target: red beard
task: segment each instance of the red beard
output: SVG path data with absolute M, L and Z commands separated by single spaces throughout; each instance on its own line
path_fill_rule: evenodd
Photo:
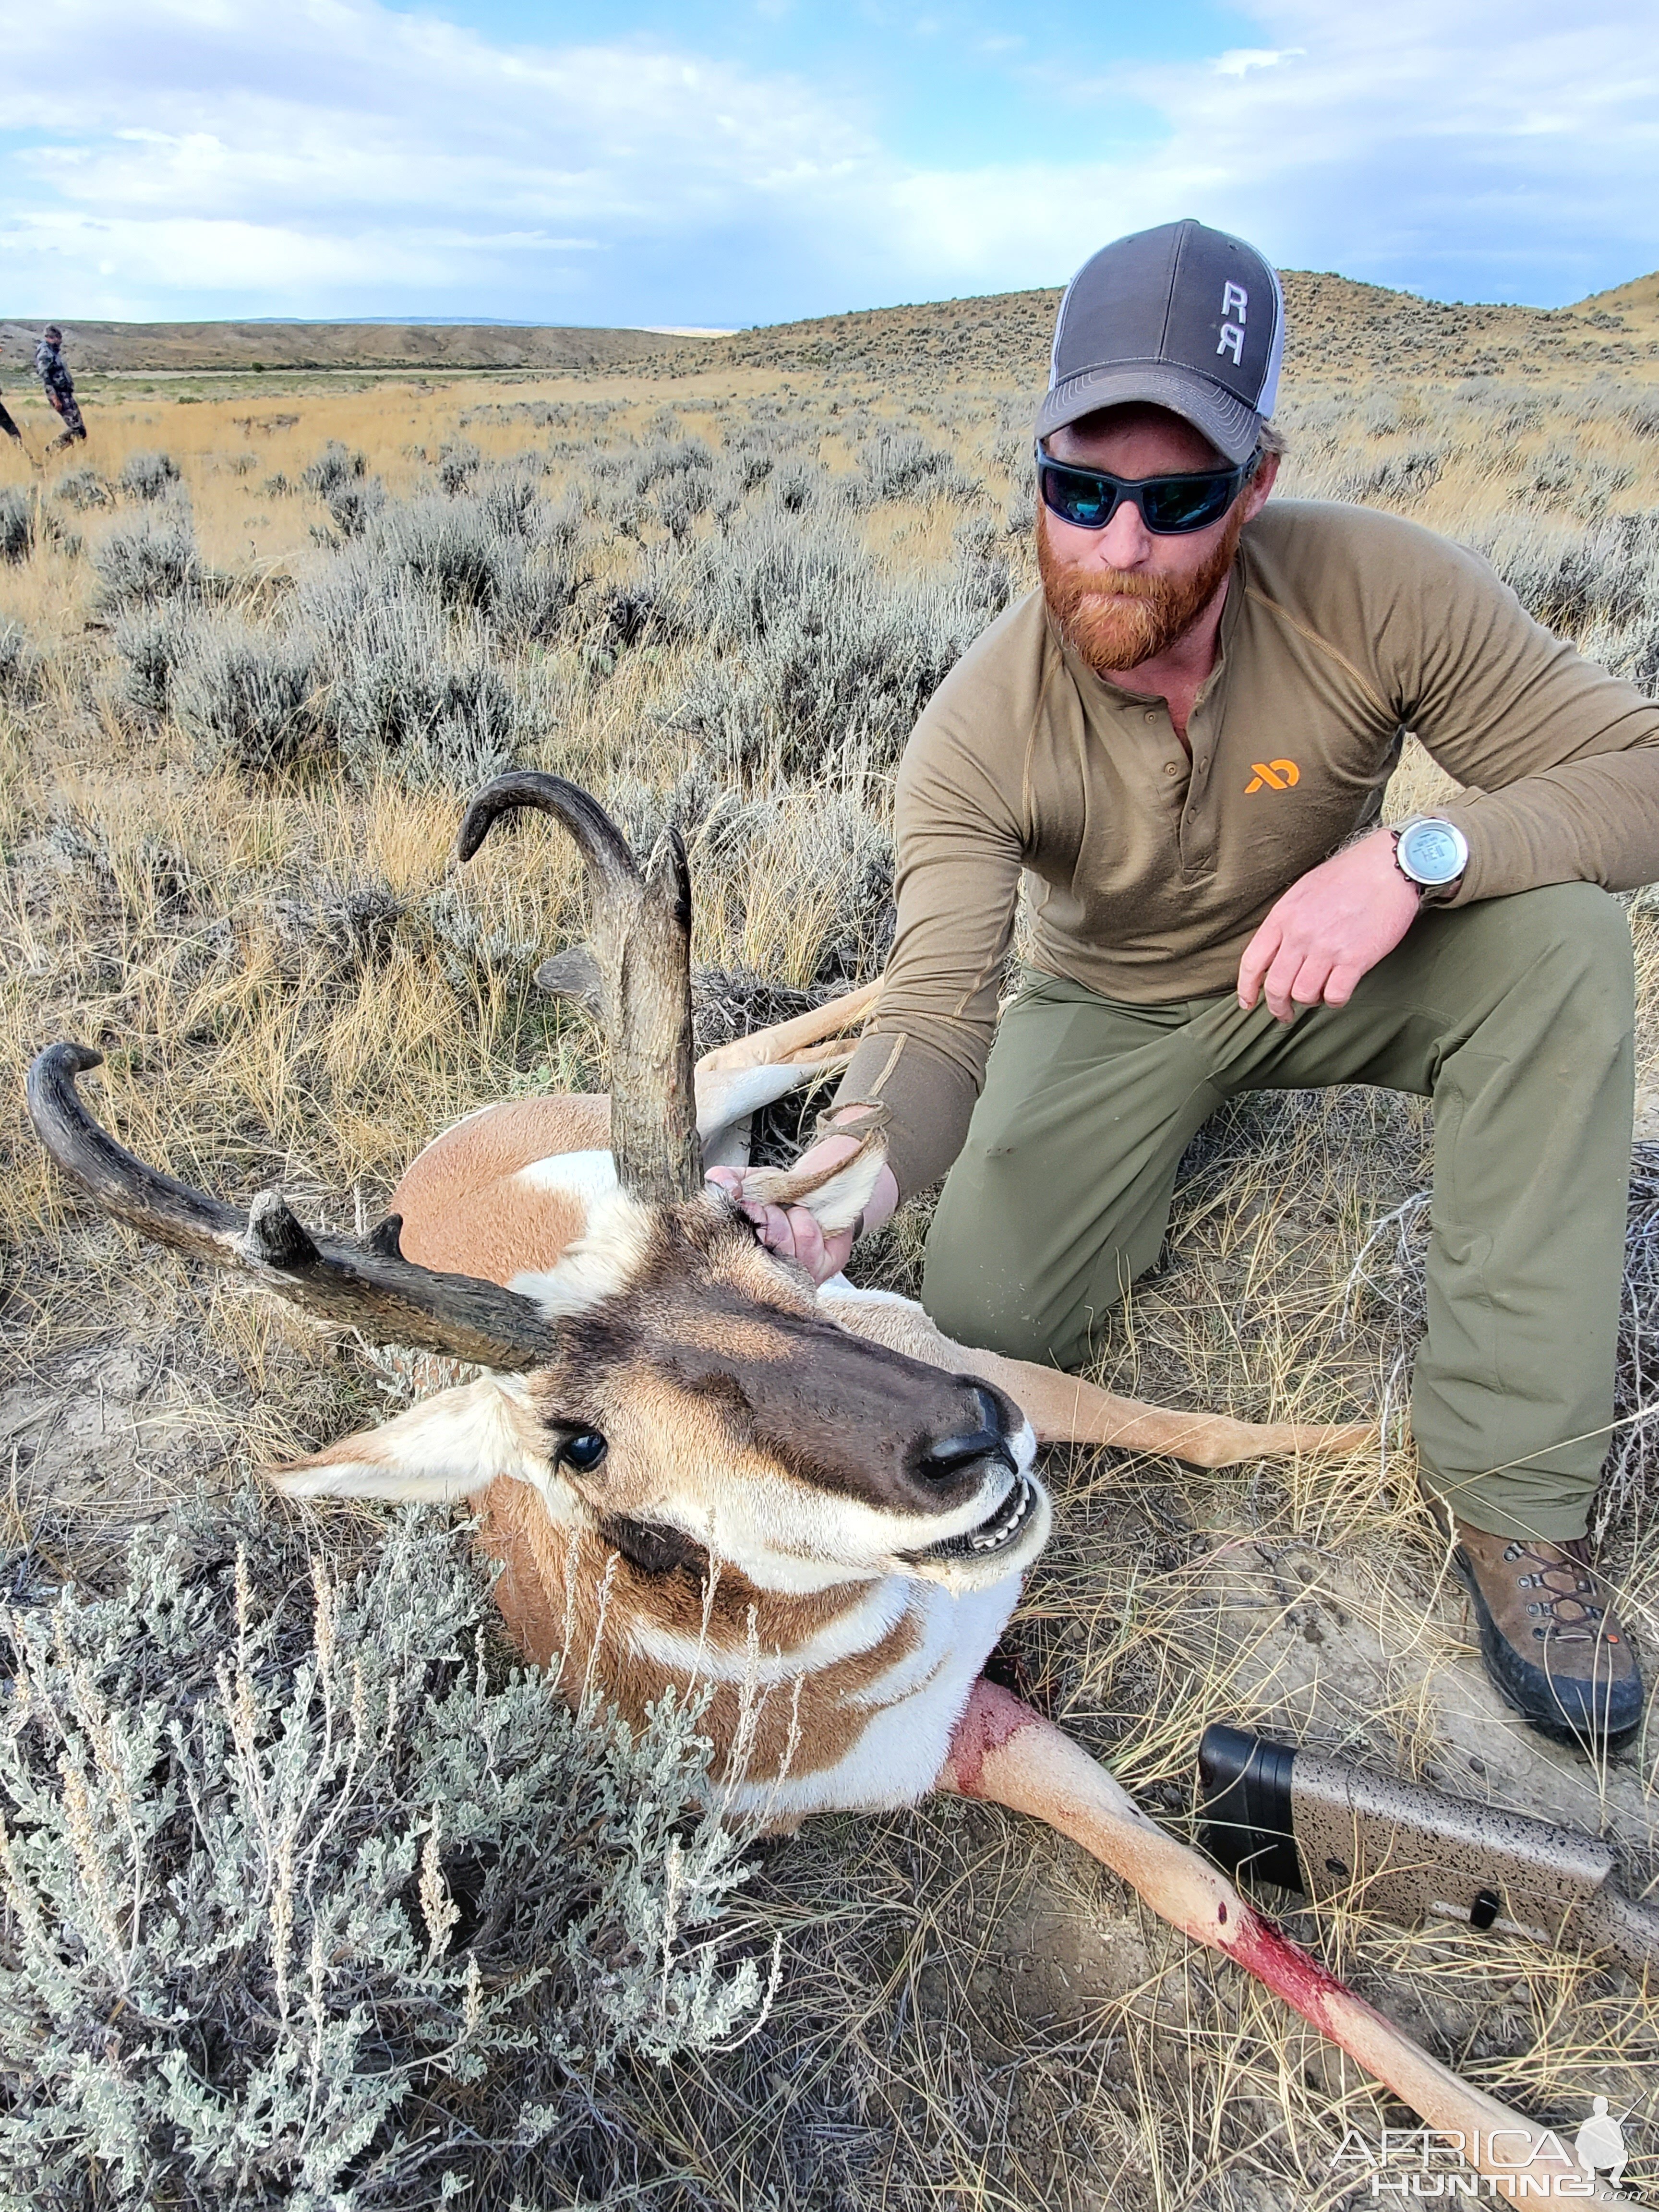
M 1100 569 L 1084 571 L 1060 562 L 1052 553 L 1041 514 L 1036 529 L 1037 556 L 1045 598 L 1064 638 L 1088 666 L 1103 676 L 1128 671 L 1164 653 L 1188 630 L 1217 591 L 1231 567 L 1243 525 L 1243 502 L 1239 501 L 1228 519 L 1221 538 L 1201 569 L 1186 577 L 1175 578 Z

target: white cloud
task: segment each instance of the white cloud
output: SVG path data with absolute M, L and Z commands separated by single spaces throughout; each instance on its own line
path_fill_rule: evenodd
M 1115 232 L 1188 214 L 1250 236 L 1284 263 L 1486 296 L 1518 290 L 1562 301 L 1659 263 L 1659 42 L 1653 39 L 1650 0 L 1592 0 L 1567 22 L 1556 5 L 1529 0 L 1399 0 L 1386 15 L 1323 0 L 1255 0 L 1251 11 L 1273 42 L 1202 63 L 1076 73 L 1049 96 L 1069 99 L 1079 132 L 1128 98 L 1147 103 L 1169 122 L 1162 142 L 1100 159 L 910 177 L 896 188 L 914 250 L 934 252 L 960 282 L 979 271 L 1002 282 L 1023 240 L 1027 264 L 1054 280 Z
M 1399 0 L 1386 15 L 1336 0 L 1251 0 L 1261 42 L 1178 65 L 1115 65 L 1105 76 L 1024 46 L 1066 157 L 920 167 L 898 161 L 848 99 L 800 79 L 635 39 L 560 47 L 495 46 L 464 27 L 360 0 L 303 0 L 258 11 L 234 0 L 64 0 L 50 9 L 9 11 L 0 128 L 23 137 L 0 166 L 0 240 L 15 306 L 62 313 L 392 312 L 404 307 L 600 319 L 728 321 L 1060 279 L 1106 237 L 1188 212 L 1251 236 L 1281 260 L 1443 289 L 1566 297 L 1659 263 L 1659 76 L 1649 0 L 1589 0 L 1569 24 L 1543 0 Z M 1108 136 L 1133 106 L 1134 137 Z
M 300 304 L 302 292 L 337 307 L 352 288 L 511 286 L 514 252 L 529 251 L 526 284 L 538 281 L 533 258 L 567 240 L 678 240 L 821 191 L 877 151 L 855 123 L 799 82 L 758 76 L 692 56 L 626 44 L 545 51 L 493 46 L 467 30 L 356 0 L 313 0 L 264 12 L 208 0 L 161 0 L 136 11 L 107 0 L 69 0 L 20 22 L 0 90 L 0 128 L 46 138 L 12 154 L 6 195 L 12 283 L 44 261 L 64 280 L 96 232 L 118 228 L 129 286 L 270 293 L 273 307 Z
M 1282 49 L 1239 48 L 1224 52 L 1211 64 L 1218 75 L 1241 78 L 1252 70 L 1274 67 L 1285 60 L 1298 58 L 1306 52 L 1303 47 Z

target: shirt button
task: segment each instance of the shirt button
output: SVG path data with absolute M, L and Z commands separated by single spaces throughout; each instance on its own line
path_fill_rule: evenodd
M 1171 762 L 1164 763 L 1164 774 L 1169 776 L 1175 776 L 1180 774 L 1180 769 L 1177 763 Z
M 1150 724 L 1155 722 L 1158 719 L 1157 710 L 1146 710 L 1145 714 L 1145 720 Z

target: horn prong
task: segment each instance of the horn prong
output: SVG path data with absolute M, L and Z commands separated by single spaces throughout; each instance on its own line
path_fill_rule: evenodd
M 317 1247 L 277 1190 L 268 1189 L 257 1194 L 250 1204 L 247 1227 L 241 1240 L 241 1251 L 252 1263 L 278 1269 L 313 1265 L 318 1259 Z
M 367 1251 L 383 1258 L 403 1259 L 400 1243 L 404 1218 L 398 1213 L 391 1213 L 370 1229 L 363 1241 Z

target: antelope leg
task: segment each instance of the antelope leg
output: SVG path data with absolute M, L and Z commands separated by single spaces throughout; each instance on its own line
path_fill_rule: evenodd
M 1168 1455 L 1197 1465 L 1216 1468 L 1256 1457 L 1352 1451 L 1375 1441 L 1376 1431 L 1370 1425 L 1248 1424 L 1221 1416 L 1162 1408 L 1115 1395 L 1056 1369 L 960 1345 L 943 1334 L 915 1301 L 861 1291 L 838 1279 L 824 1285 L 820 1299 L 827 1314 L 842 1325 L 947 1370 L 980 1376 L 1000 1387 L 1024 1410 L 1041 1443 L 1081 1442 Z
M 706 1060 L 698 1062 L 694 1073 L 697 1124 L 705 1169 L 715 1165 L 748 1166 L 750 1124 L 753 1114 L 817 1077 L 846 1064 L 854 1048 L 850 1042 L 801 1048 L 781 1058 L 739 1066 L 710 1067 Z
M 696 1064 L 698 1073 L 721 1073 L 738 1069 L 776 1063 L 799 1053 L 801 1048 L 836 1036 L 866 1017 L 881 990 L 878 980 L 787 1021 L 753 1033 L 703 1055 Z
M 1599 2183 L 1586 2190 L 1582 2168 L 1567 2161 L 1559 2138 L 1461 2079 L 1350 1990 L 1255 1911 L 1220 1871 L 1157 1826 L 1101 1765 L 1064 1734 L 1006 1691 L 981 1679 L 975 1685 L 937 1786 L 1032 1814 L 1075 1840 L 1125 1879 L 1162 1917 L 1249 1972 L 1438 2130 L 1460 2135 L 1468 2162 L 1492 2179 L 1497 2196 L 1538 2195 L 1542 2177 L 1571 2177 L 1576 2201 L 1613 2205 L 1626 2201 Z

